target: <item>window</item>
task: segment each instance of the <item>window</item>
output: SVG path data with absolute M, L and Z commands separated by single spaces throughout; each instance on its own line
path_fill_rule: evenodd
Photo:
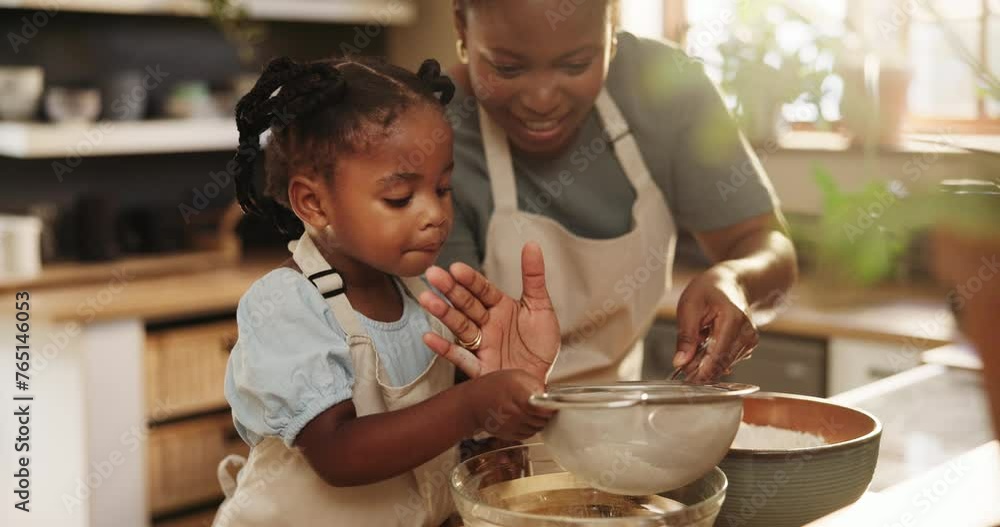
M 962 59 L 958 46 L 992 72 L 1000 71 L 1000 0 L 923 0 L 929 3 L 945 21 L 940 21 L 925 9 L 917 9 L 910 18 L 906 37 L 913 77 L 909 99 L 911 112 L 915 120 L 924 122 L 943 119 L 977 122 L 985 126 L 995 125 L 1000 117 L 1000 100 L 995 100 L 983 90 L 975 73 Z
M 840 39 L 854 38 L 865 42 L 868 49 L 877 50 L 884 60 L 905 65 L 910 75 L 907 122 L 910 129 L 939 129 L 944 121 L 957 131 L 1000 132 L 1000 99 L 995 100 L 982 89 L 983 83 L 965 62 L 956 46 L 960 43 L 970 56 L 994 72 L 1000 71 L 1000 0 L 622 0 L 622 18 L 625 29 L 644 36 L 667 39 L 680 43 L 688 53 L 705 61 L 707 71 L 718 83 L 722 58 L 718 46 L 730 38 L 749 9 L 766 9 L 777 4 L 789 7 L 810 21 L 805 26 L 792 20 L 778 22 L 776 32 L 781 49 L 791 50 L 800 45 L 809 31 Z M 799 102 L 784 106 L 783 115 L 792 122 L 814 121 L 821 116 L 829 121 L 839 120 L 839 104 L 843 83 L 837 75 L 831 74 L 830 83 L 824 83 L 820 116 L 814 106 Z M 806 55 L 816 61 L 819 68 L 835 70 L 832 57 Z M 929 3 L 941 19 L 925 7 Z

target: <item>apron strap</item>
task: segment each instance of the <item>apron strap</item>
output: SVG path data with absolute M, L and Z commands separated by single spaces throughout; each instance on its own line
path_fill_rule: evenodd
M 609 140 L 613 143 L 630 132 L 630 128 L 624 117 L 606 89 L 602 89 L 595 102 L 595 106 L 597 110 Z
M 481 105 L 478 109 L 487 168 L 496 212 L 512 213 L 517 211 L 516 179 L 508 139 L 501 127 L 492 120 Z M 608 92 L 606 88 L 600 92 L 595 102 L 595 106 L 616 157 L 624 173 L 636 191 L 640 195 L 653 181 L 637 143 L 623 114 Z
M 343 278 L 329 264 L 319 251 L 314 242 L 308 233 L 304 233 L 294 246 L 292 257 L 303 273 L 317 288 L 329 305 L 338 323 L 349 337 L 358 336 L 368 336 L 347 298 Z
M 385 411 L 385 402 L 379 394 L 379 363 L 376 351 L 356 312 L 347 298 L 345 285 L 341 276 L 329 264 L 323 256 L 308 233 L 304 233 L 294 248 L 293 258 L 307 278 L 315 285 L 330 307 L 335 319 L 346 334 L 354 371 L 353 401 L 359 416 Z
M 623 114 L 606 89 L 602 89 L 596 100 L 595 105 L 609 139 L 613 146 L 613 150 L 626 176 L 630 181 L 638 194 L 640 192 L 653 182 L 647 166 L 644 161 L 637 143 Z
M 517 211 L 517 198 L 515 178 L 508 139 L 501 127 L 492 120 L 483 108 L 479 106 L 479 116 L 488 174 L 490 181 L 495 211 L 509 213 Z
M 247 459 L 242 456 L 234 454 L 230 454 L 223 459 L 217 467 L 217 478 L 224 493 L 226 499 L 232 498 L 237 488 L 237 481 L 230 472 L 230 467 L 236 467 L 237 472 L 245 466 Z

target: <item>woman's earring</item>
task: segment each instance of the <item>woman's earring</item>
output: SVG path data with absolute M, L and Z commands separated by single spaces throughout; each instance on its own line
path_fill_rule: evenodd
M 461 39 L 456 40 L 456 49 L 459 60 L 462 64 L 468 64 L 468 55 L 465 44 L 464 40 L 460 38 Z

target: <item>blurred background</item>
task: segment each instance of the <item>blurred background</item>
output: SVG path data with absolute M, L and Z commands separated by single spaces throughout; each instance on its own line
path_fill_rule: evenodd
M 214 466 L 227 453 L 247 453 L 233 427 L 221 387 L 227 355 L 235 337 L 234 308 L 249 284 L 285 258 L 283 243 L 267 226 L 241 216 L 227 169 L 237 137 L 231 109 L 271 57 L 288 54 L 302 61 L 347 53 L 381 55 L 412 69 L 429 56 L 449 65 L 456 61 L 450 0 L 247 0 L 238 7 L 228 0 L 0 0 L 0 23 L 8 43 L 0 48 L 0 293 L 30 290 L 53 336 L 38 345 L 53 344 L 49 372 L 62 371 L 68 380 L 50 397 L 66 411 L 49 417 L 50 437 L 80 437 L 64 450 L 65 464 L 50 469 L 78 475 L 61 490 L 59 525 L 207 525 L 221 497 Z M 831 397 L 941 361 L 961 368 L 921 373 L 937 383 L 900 398 L 908 409 L 952 409 L 951 418 L 888 420 L 898 434 L 886 437 L 874 488 L 884 488 L 992 439 L 979 362 L 958 330 L 955 303 L 983 289 L 984 282 L 943 283 L 933 274 L 929 231 L 935 217 L 921 197 L 951 191 L 1000 197 L 1000 87 L 993 72 L 1000 70 L 1000 0 L 621 0 L 623 30 L 676 43 L 703 63 L 775 185 L 801 257 L 803 282 L 783 301 L 778 321 L 763 330 L 759 351 L 730 378 L 774 391 Z M 708 263 L 689 235 L 681 237 L 675 283 L 647 340 L 646 378 L 666 377 L 676 337 L 675 305 L 686 280 Z M 125 457 L 110 476 L 89 479 L 116 451 Z M 903 415 L 887 398 L 865 404 Z M 128 449 L 124 434 L 133 432 L 139 447 Z M 79 507 L 65 506 L 65 497 L 79 499 Z

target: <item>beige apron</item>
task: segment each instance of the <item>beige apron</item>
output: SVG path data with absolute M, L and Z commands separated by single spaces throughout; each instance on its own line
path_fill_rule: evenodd
M 459 460 L 456 446 L 413 471 L 379 483 L 356 487 L 339 488 L 328 485 L 313 470 L 298 449 L 286 447 L 280 438 L 268 437 L 252 448 L 248 460 L 238 456 L 229 456 L 219 465 L 218 476 L 226 497 L 215 518 L 215 527 L 331 525 L 367 527 L 417 526 L 436 527 L 446 521 L 454 510 L 447 478 Z M 309 235 L 305 234 L 295 246 L 293 260 L 327 299 L 336 319 L 347 335 L 356 378 L 352 397 L 358 417 L 404 408 L 425 400 L 452 386 L 454 375 L 453 365 L 436 355 L 429 367 L 413 383 L 400 387 L 388 386 L 382 382 L 388 378 L 371 340 L 362 326 L 342 289 L 342 281 L 320 254 Z M 419 278 L 403 279 L 409 295 L 415 296 L 427 288 Z M 434 330 L 451 339 L 451 335 L 434 317 L 428 317 Z M 242 466 L 235 479 L 230 475 L 229 466 Z
M 639 379 L 642 371 L 642 340 L 654 318 L 656 309 L 669 284 L 676 242 L 676 229 L 667 202 L 652 178 L 623 116 L 605 89 L 596 100 L 597 111 L 617 158 L 636 193 L 630 231 L 621 237 L 609 239 L 587 239 L 575 235 L 551 218 L 518 210 L 515 178 L 508 141 L 501 128 L 480 108 L 481 127 L 494 202 L 494 211 L 488 227 L 483 269 L 489 279 L 514 298 L 520 298 L 522 283 L 520 259 L 522 245 L 529 241 L 538 241 L 544 252 L 547 285 L 562 329 L 562 348 L 550 377 L 550 382 L 601 382 Z

